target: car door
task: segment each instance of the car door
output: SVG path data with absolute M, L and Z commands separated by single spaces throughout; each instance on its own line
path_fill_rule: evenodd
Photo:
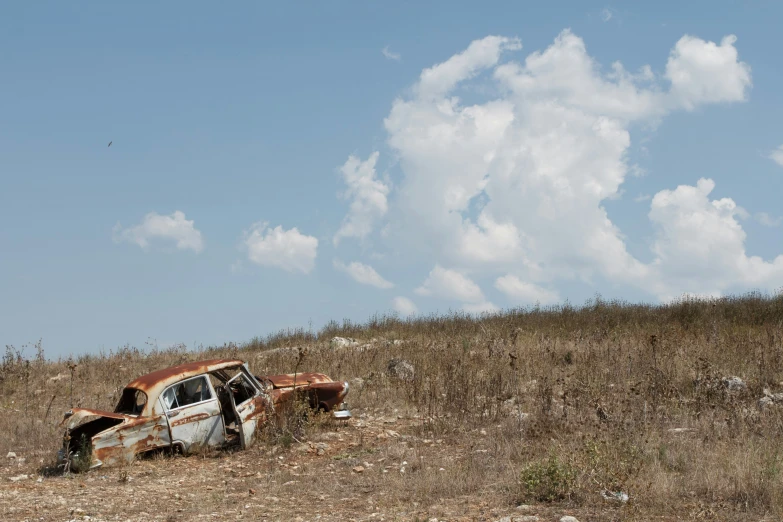
M 206 374 L 183 380 L 167 388 L 161 395 L 161 399 L 168 421 L 172 443 L 181 445 L 185 453 L 189 453 L 203 447 L 221 445 L 225 440 L 225 432 L 218 399 Z
M 231 401 L 236 417 L 241 422 L 239 431 L 241 446 L 244 450 L 253 443 L 259 420 L 264 418 L 265 411 L 258 410 L 264 410 L 268 401 L 263 400 L 262 392 L 257 382 L 247 370 L 244 365 L 237 374 L 227 382 L 227 386 L 231 393 Z

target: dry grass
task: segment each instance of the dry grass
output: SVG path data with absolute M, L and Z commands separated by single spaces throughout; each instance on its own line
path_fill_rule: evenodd
M 362 325 L 332 323 L 316 335 L 288 332 L 242 345 L 228 345 L 195 351 L 123 348 L 115 352 L 54 362 L 44 359 L 40 344 L 19 351 L 9 346 L 0 371 L 0 458 L 12 450 L 42 467 L 51 462 L 62 435 L 56 425 L 63 411 L 72 405 L 112 409 L 122 386 L 141 373 L 190 360 L 218 357 L 242 357 L 259 373 L 291 372 L 298 365 L 299 348 L 307 349 L 297 371 L 320 371 L 352 382 L 349 402 L 355 416 L 351 426 L 353 441 L 324 461 L 314 460 L 309 469 L 315 474 L 335 472 L 356 489 L 385 492 L 371 509 L 408 505 L 422 506 L 422 516 L 444 504 L 490 498 L 509 509 L 521 502 L 577 512 L 607 512 L 615 520 L 783 518 L 783 405 L 760 410 L 757 403 L 766 389 L 783 392 L 783 296 L 749 295 L 706 302 L 685 301 L 668 306 L 646 306 L 595 300 L 582 307 L 518 310 L 476 319 L 458 314 L 407 321 L 381 316 Z M 393 356 L 412 362 L 417 372 L 411 382 L 395 381 L 385 370 Z M 321 440 L 336 428 L 318 420 L 301 436 L 310 442 Z M 335 336 L 358 338 L 361 346 L 339 349 L 328 342 Z M 267 442 L 256 450 L 269 456 L 257 462 L 263 472 L 276 461 Z M 603 499 L 601 491 L 626 492 L 631 500 L 624 504 Z M 730 391 L 723 380 L 738 375 L 748 386 Z M 306 486 L 314 491 L 324 487 L 323 476 Z M 373 466 L 360 474 L 350 470 L 365 463 Z

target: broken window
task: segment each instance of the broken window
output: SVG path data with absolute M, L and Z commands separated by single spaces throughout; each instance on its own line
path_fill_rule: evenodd
M 141 413 L 147 401 L 147 396 L 143 391 L 132 388 L 125 388 L 123 391 L 119 402 L 115 409 L 115 413 L 122 413 L 126 414 L 137 415 Z
M 238 373 L 228 384 L 234 397 L 235 404 L 238 405 L 253 397 L 257 392 L 256 388 L 252 385 L 244 374 Z
M 201 376 L 190 379 L 181 382 L 168 388 L 163 394 L 163 401 L 166 409 L 170 410 L 190 405 L 209 400 L 213 398 L 206 376 Z

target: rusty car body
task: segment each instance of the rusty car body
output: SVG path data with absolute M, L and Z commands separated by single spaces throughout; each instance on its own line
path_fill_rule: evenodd
M 169 448 L 188 454 L 201 448 L 237 445 L 244 449 L 253 443 L 257 429 L 280 409 L 292 404 L 295 392 L 300 392 L 310 408 L 330 412 L 337 418 L 351 418 L 344 400 L 349 388 L 347 382 L 337 382 L 321 373 L 304 373 L 266 376 L 254 375 L 243 360 L 204 360 L 163 369 L 139 377 L 126 385 L 113 412 L 74 407 L 65 414 L 61 424 L 65 429 L 63 445 L 57 456 L 65 470 L 77 470 L 74 461 L 83 469 L 129 462 L 138 455 L 151 451 Z

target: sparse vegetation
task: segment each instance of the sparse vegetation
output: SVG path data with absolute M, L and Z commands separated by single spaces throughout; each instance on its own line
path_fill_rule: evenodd
M 109 353 L 75 356 L 73 361 L 46 361 L 40 344 L 30 357 L 27 350 L 7 347 L 0 369 L 0 451 L 29 455 L 37 466 L 50 465 L 63 435 L 55 425 L 70 404 L 71 374 L 74 405 L 112 409 L 124 384 L 144 372 L 190 360 L 233 356 L 248 360 L 252 368 L 265 373 L 320 371 L 352 383 L 348 401 L 355 417 L 350 432 L 324 420 L 305 422 L 296 412 L 268 432 L 267 442 L 255 450 L 259 473 L 269 478 L 279 451 L 296 453 L 298 447 L 323 439 L 333 446 L 325 458 L 308 464 L 310 474 L 291 475 L 307 491 L 351 490 L 385 491 L 373 501 L 390 510 L 415 503 L 421 517 L 447 502 L 488 501 L 512 509 L 515 502 L 537 503 L 613 514 L 609 519 L 643 520 L 656 514 L 664 519 L 707 517 L 735 520 L 783 517 L 783 407 L 772 395 L 783 390 L 783 296 L 752 295 L 654 306 L 592 300 L 584 306 L 536 307 L 476 318 L 460 314 L 403 321 L 395 317 L 374 317 L 365 324 L 330 323 L 316 335 L 298 330 L 263 339 L 195 350 L 125 347 Z M 393 357 L 409 361 L 416 370 L 408 381 L 387 376 L 387 364 Z M 359 346 L 335 347 L 329 341 L 336 336 L 358 339 Z M 605 491 L 627 493 L 629 502 L 612 502 L 601 495 Z M 265 485 L 277 497 L 285 476 Z M 326 438 L 335 429 L 345 443 Z M 770 396 L 763 408 L 758 399 Z
M 560 461 L 556 455 L 552 455 L 546 460 L 531 463 L 524 467 L 520 475 L 520 484 L 521 494 L 519 499 L 520 503 L 529 501 L 550 502 L 565 500 L 570 498 L 577 474 L 575 469 L 569 464 Z

